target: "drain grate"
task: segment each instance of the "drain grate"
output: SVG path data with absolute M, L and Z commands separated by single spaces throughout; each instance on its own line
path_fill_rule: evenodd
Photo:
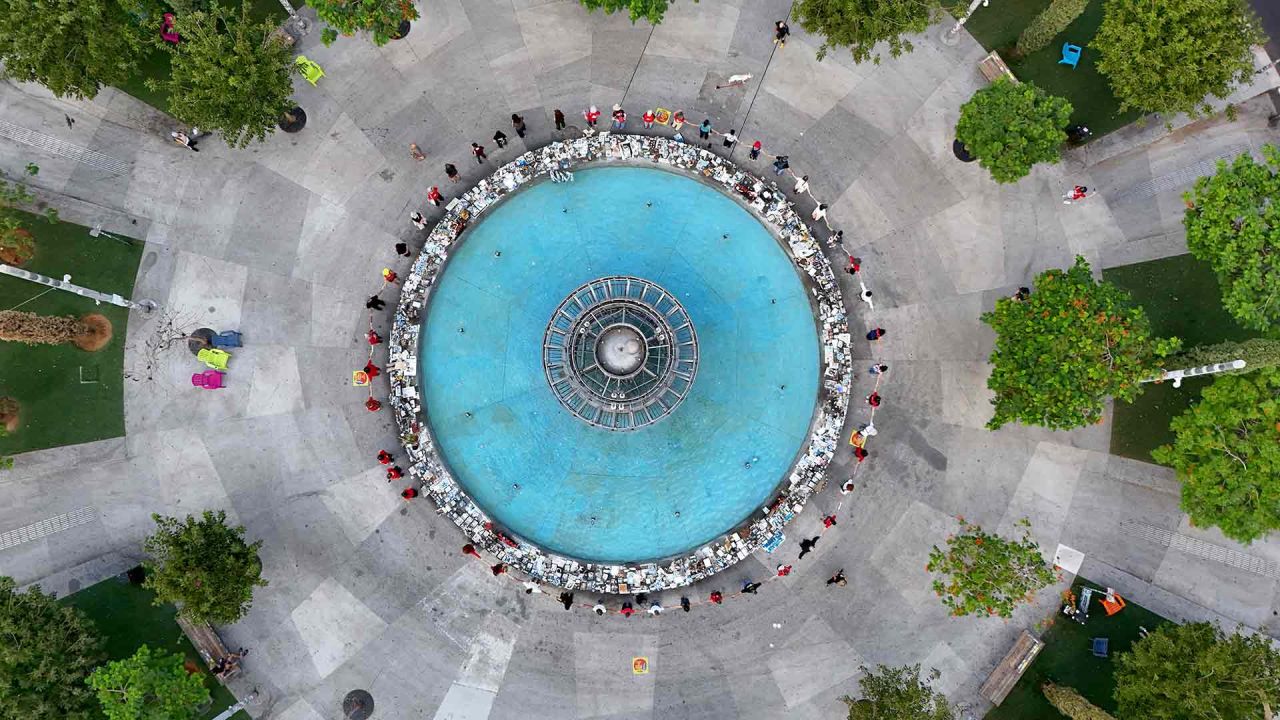
M 0 550 L 7 549 L 30 541 L 37 540 L 61 531 L 90 522 L 96 518 L 96 510 L 91 507 L 85 507 L 74 511 L 49 518 L 8 532 L 0 533 Z
M 0 136 L 89 166 L 112 174 L 125 175 L 130 173 L 130 163 L 81 146 L 76 145 L 46 134 L 19 126 L 0 119 Z
M 1185 554 L 1213 561 L 1242 570 L 1274 579 L 1280 579 L 1280 569 L 1272 562 L 1228 548 L 1209 543 L 1145 523 L 1131 520 L 1127 520 L 1121 523 L 1121 532 L 1130 536 L 1166 546 Z

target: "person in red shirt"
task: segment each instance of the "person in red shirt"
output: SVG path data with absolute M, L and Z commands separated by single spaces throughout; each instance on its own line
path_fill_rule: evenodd
M 399 277 L 395 272 L 388 268 L 384 268 L 382 271 L 382 275 L 385 283 L 395 283 Z
M 628 618 L 631 617 L 634 611 L 630 602 L 624 602 L 620 611 L 623 616 Z
M 439 206 L 442 199 L 442 196 L 437 186 L 432 186 L 427 193 L 427 200 L 434 206 Z
M 476 557 L 481 558 L 474 545 L 470 543 L 468 543 L 463 546 L 462 551 L 463 555 L 471 555 Z
M 496 577 L 502 574 L 506 573 L 507 569 L 505 563 L 499 562 L 491 567 L 491 573 Z
M 832 526 L 837 524 L 837 517 L 834 515 L 825 516 L 822 520 L 825 528 L 829 528 Z
M 777 575 L 780 577 L 784 577 L 790 574 L 792 570 L 792 566 L 788 565 L 778 564 L 777 569 Z
M 759 157 L 762 149 L 762 145 L 761 141 L 757 140 L 753 142 L 750 152 L 750 160 L 757 160 Z
M 393 460 L 393 455 L 387 451 L 383 450 L 380 450 L 377 456 L 379 463 L 383 465 L 390 465 Z
M 642 116 L 643 124 L 645 129 L 651 129 L 655 120 L 655 116 L 654 111 L 650 109 L 645 111 Z
M 382 338 L 375 332 L 377 331 L 370 330 L 367 336 L 368 341 L 371 346 L 377 345 L 382 342 Z
M 723 596 L 721 592 L 717 590 L 712 592 L 709 597 L 711 602 L 717 604 L 722 604 Z
M 386 477 L 389 482 L 403 477 L 403 472 L 399 466 L 393 466 L 386 470 Z
M 859 463 L 865 460 L 869 455 L 868 451 L 861 447 L 856 447 L 853 452 L 854 456 Z
M 593 105 L 591 105 L 588 110 L 584 112 L 584 117 L 587 123 L 590 127 L 595 128 L 597 122 L 602 113 Z
M 369 360 L 363 370 L 368 376 L 371 379 L 380 375 L 380 369 Z
M 366 409 L 371 412 L 375 412 L 381 409 L 382 404 L 371 396 L 367 400 L 365 404 Z
M 401 494 L 402 498 L 407 501 L 414 499 L 418 496 L 418 490 L 412 487 L 408 487 L 403 490 Z
M 877 392 L 873 391 L 866 399 L 867 403 L 870 407 L 875 408 L 879 407 L 881 403 L 881 397 Z

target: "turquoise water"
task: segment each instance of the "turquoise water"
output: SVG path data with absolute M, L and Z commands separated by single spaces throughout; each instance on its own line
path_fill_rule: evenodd
M 687 177 L 652 169 L 618 167 L 577 171 L 574 184 L 539 183 L 510 197 L 467 232 L 433 291 L 419 349 L 427 416 L 447 465 L 478 504 L 510 531 L 553 551 L 586 560 L 619 562 L 662 558 L 713 540 L 758 510 L 785 475 L 806 437 L 818 390 L 818 339 L 807 295 L 789 258 L 756 218 L 716 190 Z M 580 284 L 607 275 L 632 275 L 652 280 L 679 297 L 696 327 L 702 355 L 691 393 L 669 418 L 635 432 L 612 432 L 588 426 L 560 406 L 548 386 L 542 368 L 541 341 L 552 312 Z

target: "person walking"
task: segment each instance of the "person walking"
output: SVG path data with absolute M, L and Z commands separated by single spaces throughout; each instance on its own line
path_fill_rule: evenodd
M 574 594 L 568 591 L 564 591 L 559 594 L 559 601 L 566 611 L 571 610 L 573 606 Z
M 794 189 L 795 193 L 802 194 L 809 192 L 809 179 L 807 175 L 805 175 L 797 179 Z
M 594 129 L 595 128 L 601 113 L 596 106 L 591 105 L 588 110 L 584 111 L 583 115 L 586 122 L 589 127 Z
M 820 539 L 820 536 L 816 536 L 810 539 L 802 539 L 800 543 L 800 548 L 799 559 L 801 559 L 816 547 Z
M 707 148 L 710 144 L 709 140 L 712 129 L 712 124 L 709 118 L 706 118 L 699 127 L 699 139 L 707 141 Z
M 504 148 L 507 142 L 507 136 L 500 130 L 495 132 L 493 139 L 498 149 Z
M 456 183 L 459 181 L 459 174 L 457 169 L 453 164 L 446 163 L 444 167 L 447 177 L 451 182 Z
M 566 125 L 565 117 L 562 111 L 558 107 L 554 111 L 554 119 L 556 130 L 560 131 L 565 129 Z
M 643 127 L 646 129 L 652 129 L 656 117 L 654 112 L 652 109 L 648 109 L 642 114 Z
M 748 579 L 744 579 L 741 592 L 744 594 L 758 594 L 758 590 L 761 585 L 759 582 L 753 582 Z
M 726 149 L 731 149 L 737 141 L 737 137 L 732 128 L 724 134 L 723 144 Z
M 439 206 L 442 199 L 442 195 L 437 186 L 432 186 L 427 193 L 427 200 L 434 206 Z
M 877 327 L 869 331 L 866 335 L 866 340 L 874 342 L 886 335 L 886 331 L 882 328 Z
M 790 33 L 789 27 L 785 20 L 780 20 L 775 22 L 775 33 L 774 44 L 780 49 L 784 47 L 786 40 Z
M 511 116 L 512 127 L 520 138 L 524 138 L 526 133 L 526 126 L 523 117 L 515 113 L 514 112 Z
M 760 140 L 756 140 L 753 144 L 750 151 L 750 160 L 758 160 L 761 153 L 762 148 L 762 144 Z
M 828 586 L 833 585 L 843 587 L 847 585 L 847 580 L 842 569 L 840 569 L 826 581 Z
M 199 151 L 196 145 L 196 141 L 192 139 L 184 132 L 182 130 L 170 132 L 172 140 L 179 145 L 187 148 L 195 152 Z
M 475 157 L 478 164 L 482 164 L 487 158 L 484 147 L 474 142 L 471 145 L 472 152 Z
M 869 371 L 870 375 L 879 375 L 884 373 L 888 371 L 889 367 L 887 364 L 877 364 L 870 366 Z

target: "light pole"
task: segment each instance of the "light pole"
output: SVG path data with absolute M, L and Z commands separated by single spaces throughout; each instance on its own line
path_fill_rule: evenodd
M 941 39 L 943 43 L 949 46 L 955 45 L 958 41 L 958 36 L 961 29 L 979 6 L 986 7 L 989 5 L 989 0 L 972 0 L 965 14 L 960 18 L 952 28 L 942 34 Z
M 147 300 L 137 302 L 114 293 L 108 294 L 76 285 L 70 282 L 71 276 L 66 274 L 59 280 L 5 264 L 0 263 L 0 274 L 8 275 L 72 293 L 94 300 L 98 305 L 105 301 L 114 305 L 150 313 L 158 306 L 153 300 Z
M 1161 376 L 1142 380 L 1143 383 L 1167 380 L 1172 380 L 1173 387 L 1180 388 L 1182 380 L 1185 378 L 1242 369 L 1246 366 L 1246 361 L 1239 359 L 1232 361 L 1164 372 Z

